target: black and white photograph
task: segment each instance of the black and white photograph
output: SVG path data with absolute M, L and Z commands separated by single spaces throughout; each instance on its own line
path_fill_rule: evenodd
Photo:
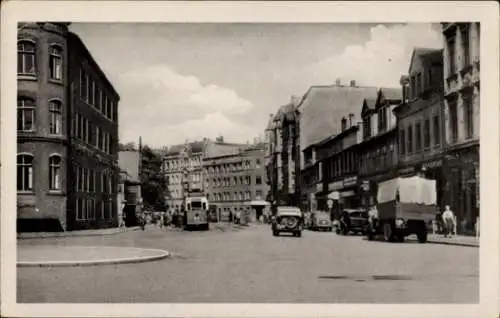
M 336 8 L 335 3 L 311 4 L 288 2 L 289 7 L 266 7 L 264 2 L 195 4 L 115 2 L 86 2 L 69 3 L 64 9 L 53 2 L 2 7 L 2 16 L 14 11 L 16 17 L 2 23 L 2 186 L 2 316 L 174 316 L 321 317 L 390 317 L 417 316 L 492 317 L 498 314 L 498 125 L 498 4 L 479 1 L 477 6 L 404 3 L 361 3 Z M 324 4 L 338 10 L 327 21 Z M 455 8 L 458 16 L 443 12 L 438 9 Z M 383 314 L 376 306 L 387 305 Z M 409 19 L 412 11 L 421 18 Z

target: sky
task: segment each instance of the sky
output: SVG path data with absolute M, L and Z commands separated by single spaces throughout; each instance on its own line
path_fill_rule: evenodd
M 157 148 L 207 138 L 222 136 L 229 142 L 245 142 L 259 136 L 263 138 L 269 115 L 291 100 L 291 96 L 303 96 L 312 85 L 332 85 L 338 77 L 346 85 L 352 79 L 360 86 L 398 87 L 400 76 L 407 72 L 413 47 L 442 48 L 442 42 L 439 24 L 305 24 L 191 23 L 73 23 L 69 28 L 79 35 L 120 95 L 119 110 L 119 135 L 121 143 L 137 142 L 141 135 L 143 143 Z

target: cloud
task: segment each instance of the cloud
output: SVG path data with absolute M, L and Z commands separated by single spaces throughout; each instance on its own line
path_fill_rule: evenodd
M 153 146 L 158 146 L 171 145 L 184 142 L 184 140 L 200 140 L 205 137 L 213 140 L 218 136 L 223 135 L 226 142 L 245 143 L 247 140 L 252 141 L 254 137 L 261 134 L 261 127 L 237 122 L 229 118 L 224 114 L 220 112 L 216 112 L 204 115 L 202 118 L 191 119 L 172 125 L 162 125 L 149 126 L 148 130 L 142 134 L 144 142 Z M 137 139 L 137 133 L 132 129 L 128 129 L 123 135 L 125 140 L 133 140 Z
M 398 87 L 400 75 L 407 73 L 413 47 L 442 48 L 442 40 L 439 28 L 430 24 L 407 24 L 405 25 L 378 25 L 370 29 L 370 39 L 362 45 L 350 45 L 340 54 L 314 64 L 310 68 L 311 76 L 315 82 L 310 84 L 335 84 L 335 79 L 340 78 L 343 83 L 348 84 L 350 80 L 356 80 L 357 85 Z
M 167 144 L 164 137 L 174 142 L 181 142 L 186 138 L 198 138 L 210 135 L 217 136 L 216 130 L 223 130 L 219 133 L 231 132 L 237 133 L 236 127 L 245 126 L 236 122 L 237 118 L 244 118 L 244 115 L 254 108 L 251 102 L 239 96 L 237 92 L 229 88 L 213 84 L 203 84 L 196 76 L 179 74 L 167 65 L 150 65 L 150 66 L 129 70 L 122 74 L 117 82 L 121 93 L 120 125 L 127 128 L 127 132 L 135 132 L 142 127 L 144 139 L 148 139 L 155 144 Z M 168 136 L 158 133 L 162 131 L 169 132 Z M 127 140 L 124 130 L 122 139 Z M 243 132 L 247 132 L 251 129 L 243 128 Z M 251 139 L 253 135 L 245 137 Z M 148 127 L 145 132 L 143 127 Z

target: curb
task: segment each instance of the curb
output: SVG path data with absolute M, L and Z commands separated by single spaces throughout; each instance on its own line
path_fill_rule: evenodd
M 426 242 L 429 244 L 447 245 L 461 246 L 464 247 L 473 247 L 478 248 L 480 247 L 479 244 L 468 243 L 452 242 L 448 242 L 434 241 L 430 240 Z
M 101 232 L 85 233 L 85 231 L 52 232 L 37 232 L 17 233 L 17 239 L 41 239 L 46 238 L 65 237 L 69 237 L 92 236 L 105 236 L 134 231 L 138 231 L 141 227 L 132 227 L 124 229 L 110 230 Z
M 107 265 L 120 264 L 141 263 L 165 259 L 171 256 L 170 252 L 162 250 L 156 249 L 142 249 L 145 250 L 154 251 L 158 252 L 158 255 L 147 256 L 139 257 L 121 258 L 105 260 L 106 259 L 87 261 L 52 261 L 32 262 L 28 261 L 24 262 L 17 262 L 17 268 L 36 267 L 79 267 L 88 266 Z

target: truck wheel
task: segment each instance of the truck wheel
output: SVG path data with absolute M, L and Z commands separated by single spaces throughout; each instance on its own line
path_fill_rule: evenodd
M 424 230 L 417 233 L 418 242 L 421 243 L 426 243 L 427 241 L 427 233 L 428 235 L 427 231 Z
M 277 231 L 273 231 L 273 236 L 278 236 L 279 233 Z
M 389 242 L 393 242 L 394 238 L 393 228 L 391 223 L 384 223 L 383 229 L 384 231 L 384 237 L 385 241 Z
M 296 236 L 300 238 L 302 236 L 301 231 L 298 231 L 296 234 Z

